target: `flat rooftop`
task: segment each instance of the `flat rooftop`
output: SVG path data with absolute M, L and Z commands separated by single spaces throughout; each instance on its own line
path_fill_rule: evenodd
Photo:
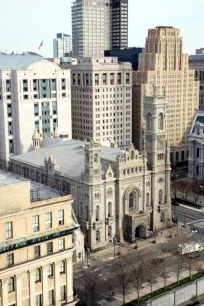
M 29 181 L 30 181 L 30 190 L 31 200 L 32 202 L 45 199 L 54 198 L 60 196 L 60 191 L 54 189 L 46 185 L 41 184 L 37 182 L 32 181 L 16 174 L 9 172 L 3 171 L 5 170 L 0 169 L 0 187 L 3 186 L 10 185 L 22 182 Z

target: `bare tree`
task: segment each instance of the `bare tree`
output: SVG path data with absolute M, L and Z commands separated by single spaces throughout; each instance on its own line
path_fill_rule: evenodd
M 171 190 L 173 197 L 173 199 L 175 202 L 178 197 L 180 189 L 180 181 L 174 180 L 175 181 L 172 181 L 171 186 Z
M 115 266 L 115 270 L 114 274 L 116 278 L 116 280 L 118 284 L 122 289 L 123 301 L 123 305 L 125 305 L 126 290 L 129 284 L 132 280 L 132 272 L 128 263 L 126 259 L 122 257 L 121 257 L 116 261 Z
M 201 185 L 195 182 L 191 184 L 190 183 L 191 191 L 191 196 L 193 197 L 195 206 L 197 206 L 198 201 L 200 197 L 200 189 L 201 191 L 200 186 Z
M 184 181 L 180 181 L 179 186 L 179 191 L 183 200 L 183 201 L 187 202 L 188 201 L 188 197 L 191 191 L 189 183 L 185 181 L 184 183 Z
M 82 273 L 81 283 L 84 285 L 85 291 L 85 298 L 86 304 L 91 304 L 89 305 L 94 306 L 95 304 L 95 294 L 99 278 L 100 278 L 98 274 L 94 272 L 95 271 L 91 269 L 89 270 L 84 270 L 83 268 Z

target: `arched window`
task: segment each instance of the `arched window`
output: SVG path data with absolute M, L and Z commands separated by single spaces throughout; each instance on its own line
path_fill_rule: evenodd
M 98 161 L 98 154 L 95 154 L 94 157 L 94 163 L 97 163 Z
M 135 211 L 136 203 L 136 193 L 135 192 L 131 192 L 129 195 L 129 213 L 133 213 Z
M 83 204 L 84 203 L 80 202 L 80 211 L 81 217 L 83 214 Z
M 111 217 L 112 215 L 112 204 L 110 201 L 108 204 L 108 217 Z
M 162 205 L 163 203 L 163 191 L 161 190 L 159 190 L 159 204 Z
M 88 206 L 86 204 L 85 209 L 85 220 L 88 221 Z
M 60 274 L 66 273 L 65 272 L 65 262 L 63 259 L 60 263 Z
M 160 219 L 161 222 L 164 223 L 165 223 L 165 215 L 166 214 L 162 213 Z
M 147 124 L 146 124 L 148 132 L 150 129 L 151 131 L 152 125 L 152 118 L 151 113 L 148 113 L 147 116 Z
M 14 277 L 10 277 L 8 281 L 8 293 L 11 292 L 13 292 L 15 290 L 14 281 Z
M 158 124 L 158 128 L 161 130 L 163 130 L 164 126 L 163 125 L 164 120 L 163 115 L 161 112 L 159 115 Z
M 40 282 L 41 280 L 41 269 L 39 268 L 37 268 L 35 272 L 35 282 Z
M 49 264 L 48 269 L 48 278 L 52 278 L 53 276 L 53 265 L 51 264 Z
M 131 159 L 134 159 L 134 151 L 132 151 L 131 154 Z
M 99 221 L 100 217 L 100 210 L 99 206 L 97 206 L 95 212 L 96 216 L 95 214 L 96 219 L 95 220 L 96 222 Z
M 98 231 L 100 230 L 96 231 L 96 242 L 100 242 L 100 231 Z
M 110 196 L 112 195 L 112 189 L 110 187 L 107 192 L 107 195 Z
M 149 193 L 147 193 L 146 196 L 146 206 L 149 207 L 150 206 L 150 202 L 149 204 L 150 200 L 149 197 Z
M 108 237 L 112 237 L 112 227 L 110 225 L 108 228 Z

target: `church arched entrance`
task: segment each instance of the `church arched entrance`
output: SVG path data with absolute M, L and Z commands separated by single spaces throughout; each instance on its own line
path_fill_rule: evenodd
M 140 225 L 136 227 L 135 232 L 135 237 L 139 239 L 143 239 L 146 238 L 146 229 L 144 225 Z

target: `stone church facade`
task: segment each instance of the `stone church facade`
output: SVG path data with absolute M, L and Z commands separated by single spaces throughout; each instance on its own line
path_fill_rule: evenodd
M 85 235 L 85 243 L 93 251 L 103 248 L 115 237 L 120 241 L 134 242 L 139 238 L 145 238 L 148 231 L 161 230 L 169 225 L 171 221 L 170 176 L 170 153 L 169 144 L 166 138 L 166 111 L 167 105 L 166 96 L 157 96 L 157 88 L 154 86 L 154 94 L 150 97 L 145 97 L 144 110 L 144 123 L 141 149 L 140 153 L 131 146 L 125 151 L 115 148 L 104 147 L 92 141 L 79 142 L 75 140 L 69 140 L 42 148 L 10 159 L 10 170 L 29 178 L 62 190 L 71 192 L 73 200 L 73 208 L 83 231 Z M 72 155 L 77 157 L 71 160 Z

